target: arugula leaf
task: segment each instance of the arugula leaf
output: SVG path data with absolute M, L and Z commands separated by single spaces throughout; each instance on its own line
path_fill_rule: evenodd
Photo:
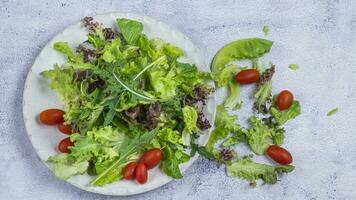
M 275 106 L 271 107 L 270 111 L 273 116 L 277 122 L 277 123 L 281 125 L 285 124 L 288 120 L 296 118 L 297 116 L 301 114 L 301 109 L 299 101 L 294 101 L 292 105 L 286 110 L 282 111 L 279 111 Z
M 264 164 L 256 163 L 251 160 L 251 158 L 247 157 L 247 158 L 233 162 L 232 164 L 227 166 L 227 175 L 233 177 L 239 177 L 247 180 L 251 182 L 252 183 L 256 183 L 257 179 L 261 179 L 267 184 L 275 184 L 277 181 L 277 177 L 278 173 L 286 172 L 285 173 L 291 172 L 294 170 L 294 166 L 290 165 L 286 165 L 272 166 Z
M 265 54 L 269 52 L 272 46 L 273 42 L 271 41 L 259 38 L 250 38 L 248 39 L 244 39 L 235 41 L 230 43 L 226 45 L 221 49 L 218 52 L 215 56 L 212 63 L 212 71 L 214 76 L 218 76 L 225 66 L 227 64 L 232 61 L 236 60 L 247 59 L 252 59 L 260 57 Z
M 116 109 L 119 103 L 120 98 L 119 97 L 115 97 L 115 98 L 111 100 L 108 104 L 108 108 L 109 110 L 106 114 L 105 116 L 103 125 L 105 126 L 110 124 L 113 120 L 115 116 L 116 113 Z
M 123 36 L 127 42 L 128 44 L 135 45 L 137 41 L 143 30 L 143 24 L 140 22 L 133 20 L 122 18 L 117 20 L 118 25 L 121 31 Z

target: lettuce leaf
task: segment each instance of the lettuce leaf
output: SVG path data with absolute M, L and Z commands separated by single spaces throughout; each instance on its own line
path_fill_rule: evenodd
M 183 150 L 183 145 L 184 141 L 181 135 L 178 130 L 174 130 L 171 128 L 162 128 L 158 133 L 157 135 L 161 141 L 167 142 L 172 144 L 176 146 L 178 149 Z
M 168 56 L 177 58 L 183 56 L 184 56 L 184 51 L 180 48 L 173 45 L 169 43 L 167 43 L 163 45 L 163 49 L 164 53 Z
M 225 109 L 223 105 L 218 105 L 217 109 L 215 122 L 216 128 L 211 134 L 206 145 L 207 150 L 211 152 L 217 152 L 214 148 L 214 146 L 218 141 L 223 139 L 227 137 L 231 132 L 237 132 L 241 129 L 240 125 L 236 124 L 237 116 L 235 115 L 229 115 L 228 111 Z
M 301 114 L 301 109 L 299 101 L 294 101 L 292 105 L 286 110 L 280 111 L 275 106 L 271 107 L 270 111 L 273 116 L 277 122 L 278 124 L 282 125 L 286 123 L 288 121 L 295 118 L 299 115 Z
M 215 151 L 214 150 L 214 146 L 218 141 L 223 139 L 227 137 L 230 132 L 229 130 L 223 127 L 218 127 L 214 129 L 211 134 L 206 145 L 206 149 L 211 152 Z
M 272 80 L 269 80 L 269 81 L 265 83 L 260 87 L 259 88 L 255 94 L 254 97 L 256 99 L 255 102 L 255 106 L 257 110 L 258 111 L 262 113 L 263 113 L 264 109 L 266 106 L 266 102 L 270 100 L 271 99 L 272 87 Z
M 200 130 L 197 126 L 198 114 L 195 108 L 190 106 L 186 106 L 182 108 L 183 118 L 184 123 L 183 138 L 183 142 L 186 146 L 188 143 L 187 141 L 186 143 L 187 138 L 191 138 L 188 136 L 194 134 L 192 133 L 196 133 L 200 132 Z
M 218 76 L 227 64 L 232 61 L 244 59 L 252 59 L 260 57 L 265 54 L 269 52 L 272 46 L 273 42 L 271 41 L 259 38 L 250 38 L 248 39 L 244 39 L 235 41 L 228 44 L 218 51 L 213 60 L 212 65 L 212 72 L 214 76 Z
M 124 37 L 128 44 L 135 45 L 141 34 L 143 30 L 143 24 L 140 22 L 133 20 L 122 18 L 120 19 L 118 19 L 117 22 L 123 36 Z
M 245 179 L 251 182 L 252 183 L 256 183 L 257 179 L 261 179 L 267 184 L 275 184 L 277 181 L 277 177 L 278 173 L 282 173 L 282 172 L 286 173 L 291 172 L 294 170 L 294 166 L 290 165 L 284 165 L 272 166 L 264 164 L 256 163 L 251 160 L 251 158 L 247 157 L 247 158 L 233 162 L 231 165 L 227 165 L 227 175 L 233 177 L 237 177 Z
M 258 82 L 257 83 L 257 88 L 256 92 L 254 96 L 255 100 L 254 106 L 256 110 L 260 113 L 267 114 L 268 112 L 268 107 L 271 103 L 272 95 L 272 78 L 275 72 L 275 66 L 271 63 L 271 67 L 265 70 L 263 70 L 263 72 Z
M 236 105 L 236 100 L 240 95 L 240 84 L 239 84 L 234 80 L 232 78 L 228 86 L 229 94 L 228 98 L 224 101 L 224 107 L 231 109 Z
M 83 69 L 92 68 L 93 66 L 91 63 L 87 62 L 84 61 L 84 57 L 83 54 L 76 54 L 70 47 L 68 43 L 69 42 L 56 42 L 53 47 L 54 49 L 63 54 L 67 56 L 68 60 L 63 66 L 64 66 L 64 68 L 72 67 L 75 69 Z
M 173 70 L 157 69 L 159 70 L 153 70 L 149 72 L 149 76 L 151 84 L 151 85 L 155 92 L 155 96 L 156 96 L 161 99 L 166 100 L 172 99 L 176 94 L 176 87 L 177 87 L 179 83 L 175 80 L 176 76 L 176 72 Z
M 79 161 L 79 162 L 74 159 L 72 159 L 70 155 L 66 154 L 57 154 L 59 155 L 49 157 L 47 162 L 49 163 L 53 163 L 55 164 L 54 169 L 54 173 L 57 178 L 64 180 L 66 180 L 75 175 L 82 174 L 86 172 L 89 165 L 88 161 Z
M 258 119 L 259 118 L 252 116 L 254 117 L 249 118 L 249 123 L 251 124 L 252 128 L 247 130 L 246 134 L 248 142 L 249 145 L 253 152 L 254 152 L 259 155 L 263 155 L 271 143 L 272 141 L 272 137 L 274 130 L 269 127 L 262 122 L 262 120 Z
M 246 134 L 247 130 L 242 128 L 238 131 L 234 132 L 232 136 L 226 139 L 222 144 L 223 147 L 229 147 L 234 145 L 240 142 L 246 142 Z
M 218 105 L 217 108 L 216 115 L 215 124 L 217 127 L 221 127 L 220 126 L 230 131 L 236 131 L 240 129 L 240 126 L 237 124 L 236 123 L 238 117 L 236 116 L 238 115 L 230 115 L 223 105 Z
M 125 58 L 125 54 L 121 52 L 120 48 L 121 40 L 119 39 L 115 39 L 110 43 L 109 43 L 104 47 L 103 54 L 103 60 L 110 63 L 119 60 L 117 59 L 121 59 Z
M 173 178 L 178 179 L 183 177 L 179 167 L 179 165 L 183 163 L 188 161 L 190 158 L 190 156 L 183 151 L 181 150 L 175 149 L 170 145 L 164 145 L 163 150 L 163 154 L 164 156 L 161 165 L 161 167 L 164 173 Z
M 60 94 L 62 102 L 64 103 L 66 108 L 70 108 L 70 104 L 73 103 L 79 99 L 81 93 L 78 86 L 77 85 L 74 81 L 73 77 L 75 72 L 72 68 L 65 69 L 61 69 L 57 63 L 52 70 L 43 71 L 41 74 L 43 77 L 50 80 L 50 84 L 48 85 L 52 88 L 50 89 L 56 90 Z
M 230 64 L 223 68 L 221 70 L 218 74 L 213 74 L 213 77 L 218 87 L 228 86 L 231 81 L 232 81 L 234 76 L 236 75 L 239 70 L 238 66 Z

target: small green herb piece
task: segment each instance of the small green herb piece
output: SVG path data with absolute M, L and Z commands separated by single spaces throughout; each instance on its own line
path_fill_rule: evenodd
M 299 65 L 297 64 L 290 64 L 289 67 L 291 70 L 295 70 L 294 71 L 299 69 Z
M 327 116 L 331 116 L 335 114 L 339 111 L 338 108 L 335 108 L 331 110 L 327 113 Z
M 266 25 L 263 27 L 263 31 L 266 37 L 267 36 L 270 34 L 270 27 Z

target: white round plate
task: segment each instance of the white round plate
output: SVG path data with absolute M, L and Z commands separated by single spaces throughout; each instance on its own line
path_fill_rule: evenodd
M 24 89 L 23 102 L 23 115 L 28 135 L 37 153 L 42 161 L 53 171 L 53 166 L 47 164 L 46 161 L 49 156 L 53 156 L 58 153 L 57 148 L 57 143 L 67 136 L 59 132 L 55 126 L 47 126 L 43 125 L 38 122 L 38 114 L 43 110 L 50 108 L 62 108 L 59 95 L 48 87 L 48 82 L 41 77 L 40 73 L 45 70 L 52 69 L 55 63 L 62 64 L 65 62 L 65 57 L 52 49 L 54 43 L 60 41 L 66 41 L 74 48 L 86 40 L 87 31 L 80 22 L 68 27 L 52 39 L 43 49 L 36 59 L 27 77 Z M 111 13 L 100 15 L 94 17 L 95 20 L 103 23 L 105 27 L 117 27 L 115 22 L 117 18 L 130 18 L 144 23 L 144 32 L 151 38 L 158 37 L 179 47 L 185 50 L 186 57 L 181 59 L 182 61 L 196 64 L 202 70 L 209 71 L 209 67 L 201 51 L 185 36 L 177 30 L 161 22 L 145 16 L 141 16 L 134 14 Z M 140 185 L 133 181 L 120 181 L 100 187 L 92 187 L 89 183 L 93 177 L 85 174 L 72 177 L 67 181 L 77 187 L 87 191 L 108 195 L 116 195 L 120 196 L 137 194 L 152 190 L 161 186 L 173 179 L 162 173 L 160 169 L 157 167 L 149 171 L 149 178 L 146 184 Z M 215 96 L 213 95 L 208 101 L 204 112 L 211 123 L 214 121 L 215 111 Z M 201 144 L 205 144 L 211 131 L 210 129 L 197 140 Z M 197 159 L 197 155 L 189 161 L 180 166 L 183 172 Z

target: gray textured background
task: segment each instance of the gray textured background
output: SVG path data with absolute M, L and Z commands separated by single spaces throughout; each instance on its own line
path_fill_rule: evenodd
M 38 159 L 26 135 L 22 119 L 21 107 L 22 93 L 25 77 L 35 58 L 45 44 L 57 33 L 70 24 L 79 20 L 84 16 L 98 14 L 112 11 L 131 12 L 154 17 L 176 27 L 191 38 L 198 46 L 204 49 L 210 59 L 223 44 L 241 37 L 263 36 L 262 29 L 263 25 L 270 25 L 272 34 L 267 38 L 276 41 L 272 51 L 264 60 L 272 60 L 277 66 L 277 73 L 274 79 L 274 93 L 284 88 L 290 88 L 302 103 L 303 113 L 298 119 L 288 124 L 286 146 L 293 153 L 296 167 L 293 173 L 283 177 L 279 183 L 273 186 L 263 185 L 252 190 L 245 181 L 226 177 L 224 170 L 200 158 L 186 173 L 184 179 L 172 182 L 154 191 L 126 198 L 131 199 L 291 199 L 356 199 L 356 135 L 355 131 L 356 101 L 355 87 L 356 74 L 356 5 L 355 1 L 310 0 L 266 1 L 245 1 L 181 0 L 165 1 L 161 0 L 95 1 L 91 0 L 69 1 L 62 0 L 50 1 L 40 0 L 32 1 L 0 0 L 0 181 L 0 199 L 37 199 L 74 199 L 127 199 L 97 195 L 79 190 L 64 182 L 56 179 L 52 174 Z M 326 112 L 334 107 L 339 107 L 340 112 L 331 117 L 326 117 Z M 295 72 L 286 67 L 291 63 L 298 63 L 301 69 Z

